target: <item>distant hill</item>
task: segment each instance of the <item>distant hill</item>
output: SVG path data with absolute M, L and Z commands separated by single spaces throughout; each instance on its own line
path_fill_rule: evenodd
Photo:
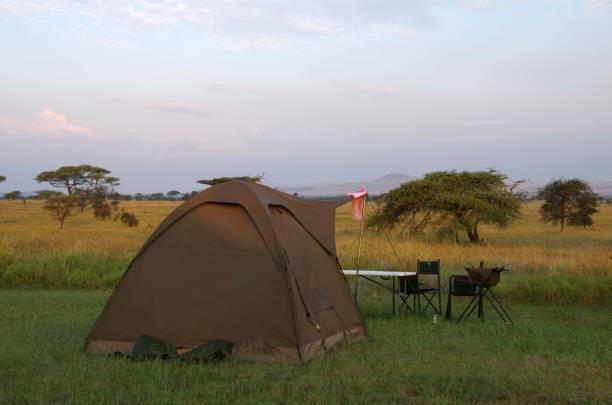
M 594 181 L 590 182 L 591 186 L 592 187 L 594 192 L 602 196 L 608 197 L 612 197 L 612 181 L 608 181 L 600 180 L 598 181 Z
M 418 177 L 400 173 L 391 173 L 374 180 L 350 182 L 330 184 L 322 184 L 299 187 L 279 187 L 280 190 L 290 194 L 295 193 L 303 197 L 315 197 L 344 195 L 349 192 L 353 191 L 360 187 L 365 187 L 369 194 L 374 196 L 383 194 L 405 182 L 417 179 Z M 612 181 L 598 180 L 589 182 L 594 192 L 605 197 L 612 197 Z M 526 183 L 519 188 L 523 191 L 531 195 L 536 194 L 542 185 Z
M 361 181 L 341 183 L 331 184 L 325 184 L 297 187 L 280 187 L 281 190 L 287 193 L 296 193 L 300 196 L 305 197 L 335 196 L 340 195 L 344 195 L 349 192 L 354 191 L 360 187 L 364 187 L 370 195 L 379 195 L 399 186 L 401 184 L 416 179 L 417 177 L 399 173 L 391 173 L 377 179 L 368 181 Z

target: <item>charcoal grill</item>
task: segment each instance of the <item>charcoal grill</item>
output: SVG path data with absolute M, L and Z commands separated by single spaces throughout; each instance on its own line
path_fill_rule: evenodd
M 457 323 L 470 317 L 477 307 L 477 312 L 479 320 L 484 321 L 484 299 L 486 298 L 503 321 L 508 324 L 514 324 L 510 316 L 503 306 L 500 300 L 494 293 L 492 289 L 499 283 L 501 273 L 509 271 L 504 267 L 499 267 L 485 268 L 481 263 L 481 267 L 466 267 L 467 276 L 451 276 L 449 291 L 446 319 L 451 319 L 452 315 L 450 307 L 452 295 L 463 296 L 472 296 L 473 298 L 458 319 Z

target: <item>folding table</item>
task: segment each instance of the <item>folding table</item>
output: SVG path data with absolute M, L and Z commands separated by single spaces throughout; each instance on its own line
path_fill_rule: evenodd
M 356 276 L 358 273 L 360 278 L 361 277 L 382 287 L 391 291 L 392 293 L 392 313 L 396 315 L 396 295 L 399 291 L 396 287 L 396 279 L 398 279 L 397 285 L 399 288 L 399 278 L 402 277 L 416 276 L 416 272 L 393 271 L 377 270 L 354 270 L 348 269 L 342 271 L 344 275 Z M 386 284 L 376 280 L 370 277 L 392 278 L 392 286 L 390 287 Z

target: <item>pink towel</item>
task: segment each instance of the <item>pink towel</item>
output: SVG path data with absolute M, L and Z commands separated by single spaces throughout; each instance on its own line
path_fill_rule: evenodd
M 365 202 L 365 196 L 368 194 L 364 188 L 360 188 L 355 192 L 346 194 L 353 198 L 352 203 L 352 220 L 359 220 L 363 219 L 364 208 Z

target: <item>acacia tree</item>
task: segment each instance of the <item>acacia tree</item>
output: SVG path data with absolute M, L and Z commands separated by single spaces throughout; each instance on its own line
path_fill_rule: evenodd
M 225 177 L 221 177 L 217 178 L 207 179 L 198 180 L 197 183 L 211 186 L 222 183 L 234 180 L 239 180 L 252 182 L 256 183 L 260 183 L 263 179 L 263 174 L 260 175 L 252 176 Z
M 65 195 L 62 193 L 57 191 L 51 190 L 40 190 L 42 191 L 37 191 L 35 196 L 34 198 L 38 200 L 46 199 L 50 199 L 52 197 L 60 196 Z
M 186 201 L 198 194 L 198 191 L 193 191 L 189 193 L 184 193 L 181 197 L 182 200 L 185 201 Z
M 174 200 L 178 198 L 181 194 L 181 192 L 176 190 L 170 190 L 172 191 L 168 191 L 166 194 L 169 198 Z
M 541 218 L 543 222 L 555 225 L 560 224 L 560 232 L 562 232 L 567 224 L 577 226 L 589 226 L 593 224 L 592 217 L 594 213 L 598 212 L 596 208 L 598 204 L 597 196 L 586 181 L 576 178 L 568 180 L 562 179 L 553 180 L 538 191 L 538 198 L 545 201 L 540 208 Z
M 93 214 L 95 218 L 103 220 L 110 218 L 111 214 L 111 205 L 107 202 L 107 198 L 113 193 L 109 193 L 108 187 L 102 186 L 97 186 L 95 189 L 89 192 L 90 196 L 90 200 L 93 208 Z
M 506 184 L 507 176 L 494 170 L 471 172 L 440 171 L 427 174 L 421 179 L 408 182 L 382 196 L 383 208 L 372 216 L 368 223 L 371 228 L 378 229 L 386 226 L 391 227 L 400 224 L 404 225 L 400 233 L 409 232 L 419 234 L 430 228 L 439 238 L 452 237 L 458 242 L 460 233 L 465 233 L 471 243 L 478 244 L 482 242 L 479 233 L 479 224 L 493 224 L 503 229 L 519 216 L 521 204 L 520 194 L 515 193 L 516 186 L 521 182 Z
M 4 194 L 4 199 L 6 199 L 10 201 L 15 200 L 24 199 L 24 197 L 21 191 L 15 190 L 17 191 L 13 191 Z
M 44 182 L 48 182 L 52 187 L 65 188 L 68 194 L 71 195 L 76 192 L 83 192 L 88 193 L 101 186 L 111 187 L 119 185 L 120 179 L 109 175 L 112 172 L 103 168 L 85 164 L 75 166 L 63 166 L 56 170 L 42 172 L 36 176 L 35 180 L 40 183 Z
M 43 208 L 44 209 L 50 212 L 50 214 L 58 220 L 60 225 L 60 229 L 63 229 L 64 223 L 67 217 L 71 215 L 74 207 L 76 206 L 76 198 L 72 195 L 67 195 L 61 194 L 59 195 L 53 195 L 48 198 Z
M 84 164 L 76 166 L 63 166 L 56 170 L 42 172 L 35 178 L 39 182 L 47 182 L 54 187 L 65 188 L 68 194 L 75 196 L 75 203 L 79 208 L 82 213 L 87 205 L 100 199 L 101 194 L 105 200 L 110 188 L 119 185 L 120 178 L 110 176 L 111 171 L 100 167 Z M 100 200 L 96 204 L 101 205 Z

